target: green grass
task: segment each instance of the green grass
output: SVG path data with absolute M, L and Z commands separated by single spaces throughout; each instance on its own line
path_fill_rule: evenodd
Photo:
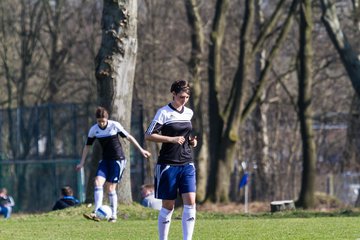
M 266 213 L 246 215 L 242 214 L 225 214 L 198 212 L 194 235 L 194 239 L 232 239 L 236 240 L 247 239 L 271 240 L 280 239 L 288 240 L 321 239 L 346 239 L 353 240 L 360 239 L 360 218 L 358 212 L 348 210 L 330 213 L 324 213 L 305 211 L 284 212 L 274 214 Z M 115 223 L 89 221 L 82 217 L 82 213 L 90 212 L 90 209 L 83 206 L 76 208 L 41 214 L 15 215 L 10 220 L 0 220 L 0 239 L 35 239 L 39 240 L 76 239 L 157 239 L 157 211 L 141 207 L 139 204 L 127 206 L 122 204 L 119 208 L 119 220 Z M 182 239 L 181 226 L 181 210 L 176 210 L 173 216 L 169 239 Z

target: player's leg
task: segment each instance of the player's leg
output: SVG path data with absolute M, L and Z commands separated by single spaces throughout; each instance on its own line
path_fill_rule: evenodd
M 96 221 L 100 221 L 100 220 L 96 215 L 95 213 L 97 209 L 101 206 L 102 206 L 103 200 L 103 186 L 106 180 L 106 172 L 107 174 L 106 168 L 105 161 L 100 161 L 97 171 L 94 183 L 94 199 L 95 203 L 94 206 L 94 210 L 92 213 L 88 214 L 83 214 L 84 217 L 88 219 Z
M 95 204 L 94 208 L 95 212 L 101 205 L 102 207 L 103 199 L 103 186 L 105 182 L 105 178 L 100 176 L 97 176 L 95 179 L 94 196 Z
M 127 161 L 126 160 L 122 160 L 120 161 L 111 161 L 108 170 L 109 173 L 107 178 L 108 186 L 108 194 L 110 206 L 112 210 L 112 215 L 110 219 L 108 220 L 111 222 L 116 222 L 117 217 L 118 197 L 116 191 L 116 187 L 118 183 L 121 179 L 125 170 Z
M 8 208 L 4 206 L 0 206 L 0 214 L 4 215 L 4 218 L 7 218 L 8 210 Z
M 183 239 L 186 240 L 190 240 L 192 239 L 195 223 L 196 215 L 195 192 L 189 192 L 191 193 L 186 193 L 182 194 L 183 204 L 184 202 L 182 217 L 182 221 Z
M 117 216 L 118 196 L 117 198 L 116 188 L 117 184 L 118 183 L 108 183 L 108 197 L 110 205 L 111 211 L 112 209 L 112 214 L 110 219 L 109 220 L 109 221 L 114 222 L 116 222 Z
M 12 207 L 4 207 L 7 209 L 7 213 L 5 214 L 5 218 L 10 218 L 12 211 Z
M 94 197 L 95 203 L 95 212 L 101 205 L 102 207 L 103 199 L 103 187 L 106 180 L 107 172 L 108 172 L 107 167 L 107 161 L 103 161 L 103 160 L 99 162 L 99 164 L 95 179 Z
M 162 200 L 162 207 L 159 213 L 158 220 L 158 227 L 159 239 L 162 240 L 167 240 L 170 228 L 171 220 L 174 208 L 175 202 L 175 200 Z
M 162 200 L 162 207 L 159 213 L 158 220 L 158 231 L 160 240 L 167 240 L 170 227 L 171 223 L 171 219 L 173 212 L 175 201 L 177 194 L 177 184 L 176 179 L 177 171 L 177 167 L 167 165 L 157 164 L 155 171 L 155 197 Z
M 196 215 L 196 175 L 195 168 L 193 164 L 188 165 L 184 166 L 182 172 L 179 185 L 179 190 L 182 195 L 183 203 L 184 204 L 183 209 L 182 220 L 183 240 L 191 240 L 193 235 L 195 223 Z

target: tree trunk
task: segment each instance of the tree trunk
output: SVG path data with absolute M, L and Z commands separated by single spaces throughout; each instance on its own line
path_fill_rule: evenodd
M 222 73 L 221 70 L 221 49 L 223 41 L 225 29 L 227 9 L 229 4 L 229 0 L 218 0 L 216 5 L 212 31 L 210 36 L 211 40 L 211 44 L 209 46 L 209 64 L 208 68 L 209 84 L 209 93 L 208 95 L 209 99 L 208 103 L 209 109 L 209 126 L 210 138 L 209 142 L 210 150 L 210 176 L 216 176 L 218 165 L 218 158 L 219 144 L 221 141 L 221 135 L 223 127 L 223 121 L 220 114 L 219 97 L 219 93 Z M 213 202 L 217 200 L 215 195 L 217 178 L 210 177 L 208 180 L 206 198 Z
M 224 22 L 219 21 L 221 11 L 217 12 L 214 22 L 212 37 L 212 44 L 209 51 L 209 98 L 210 144 L 211 148 L 210 152 L 211 162 L 210 176 L 217 176 L 209 179 L 207 197 L 209 200 L 217 202 L 220 201 L 225 202 L 229 199 L 230 178 L 233 168 L 236 149 L 236 145 L 239 141 L 239 127 L 253 109 L 264 87 L 265 80 L 271 66 L 272 59 L 275 57 L 280 45 L 290 28 L 295 2 L 291 5 L 291 10 L 287 17 L 283 28 L 274 46 L 271 50 L 265 66 L 260 76 L 259 85 L 245 107 L 243 105 L 246 98 L 248 81 L 247 77 L 250 65 L 254 58 L 255 54 L 263 45 L 264 36 L 271 31 L 280 15 L 279 13 L 285 1 L 280 1 L 268 24 L 266 24 L 254 46 L 251 45 L 251 39 L 254 20 L 254 0 L 247 0 L 246 3 L 244 19 L 240 37 L 240 52 L 238 69 L 234 78 L 230 94 L 224 112 L 220 113 L 218 97 L 219 87 L 221 83 L 221 73 L 220 68 L 221 59 L 219 54 L 223 36 L 223 29 L 220 28 Z
M 125 129 L 130 130 L 132 99 L 135 68 L 137 49 L 137 37 L 136 33 L 137 15 L 137 0 L 104 0 L 102 23 L 102 42 L 96 60 L 96 76 L 98 88 L 99 104 L 108 109 L 112 119 L 118 121 L 123 125 Z M 126 157 L 128 161 L 126 169 L 118 189 L 118 198 L 120 203 L 132 203 L 130 172 L 130 148 L 129 144 L 122 142 Z
M 251 51 L 251 35 L 253 28 L 255 13 L 255 0 L 247 0 L 245 6 L 244 22 L 241 30 L 240 43 L 240 51 L 238 69 L 235 76 L 228 103 L 223 115 L 225 126 L 221 141 L 218 143 L 220 147 L 218 156 L 219 164 L 216 175 L 217 180 L 215 194 L 216 198 L 216 202 L 229 202 L 229 196 L 231 172 L 233 171 L 234 161 L 236 150 L 236 143 L 239 142 L 239 132 L 241 113 L 243 106 L 243 100 L 246 96 L 245 89 L 247 89 L 247 74 L 249 70 L 249 66 Z
M 266 103 L 262 103 L 265 99 L 265 93 L 263 92 L 260 97 L 254 112 L 254 119 L 253 123 L 256 134 L 257 133 L 255 141 L 255 147 L 260 150 L 255 152 L 255 159 L 257 167 L 256 170 L 257 174 L 252 176 L 257 176 L 257 183 L 252 187 L 255 194 L 251 197 L 256 200 L 265 200 L 265 198 L 268 194 L 266 192 L 270 190 L 269 185 L 270 184 L 269 177 L 269 172 L 270 166 L 268 154 L 269 154 L 269 139 L 267 125 L 267 112 L 270 105 Z M 265 66 L 265 59 L 266 51 L 262 50 L 256 53 L 255 62 L 255 71 L 256 79 L 260 81 L 261 73 Z M 264 23 L 263 13 L 261 8 L 262 0 L 256 0 L 256 28 L 259 32 Z
M 203 25 L 198 8 L 198 4 L 196 0 L 186 0 L 185 3 L 188 21 L 192 31 L 191 40 L 192 45 L 190 62 L 189 63 L 189 68 L 192 78 L 192 93 L 191 104 L 194 111 L 193 126 L 195 135 L 198 135 L 198 144 L 195 150 L 195 160 L 197 172 L 197 201 L 203 201 L 205 198 L 208 173 L 208 146 L 207 135 L 204 129 L 202 102 L 202 97 L 203 95 L 201 83 L 201 72 L 202 74 L 201 62 L 204 46 L 204 39 L 205 39 L 202 25 Z
M 311 37 L 312 39 L 312 17 L 311 0 L 301 0 L 300 17 L 300 38 L 299 61 L 300 65 L 298 71 L 298 80 L 299 84 L 298 89 L 299 92 L 298 101 L 300 128 L 302 140 L 303 167 L 302 174 L 301 189 L 298 201 L 297 201 L 296 205 L 305 209 L 314 207 L 315 201 L 314 197 L 316 168 L 316 153 L 313 129 L 312 116 L 313 115 L 311 106 L 312 94 L 312 85 L 313 71 L 312 67 L 313 53 Z

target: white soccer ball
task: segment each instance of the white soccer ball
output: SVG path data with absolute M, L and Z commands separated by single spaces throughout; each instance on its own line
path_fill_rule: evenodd
M 97 209 L 95 213 L 97 217 L 101 219 L 105 219 L 108 220 L 112 215 L 112 210 L 109 206 L 105 205 L 103 205 Z

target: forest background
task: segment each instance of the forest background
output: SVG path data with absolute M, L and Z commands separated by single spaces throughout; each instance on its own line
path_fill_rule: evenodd
M 332 195 L 349 205 L 355 204 L 360 186 L 358 157 L 359 151 L 359 69 L 358 48 L 360 5 L 357 0 L 328 1 L 240 0 L 203 1 L 199 0 L 169 1 L 143 0 L 136 5 L 136 13 L 127 13 L 128 1 L 118 4 L 123 22 L 117 27 L 126 29 L 126 20 L 136 19 L 136 61 L 130 108 L 123 111 L 129 115 L 133 112 L 132 122 L 142 120 L 131 132 L 146 129 L 157 109 L 171 101 L 170 86 L 175 79 L 188 79 L 193 86 L 190 106 L 195 112 L 193 126 L 200 141 L 196 151 L 198 202 L 242 202 L 245 194 L 238 184 L 244 173 L 250 173 L 250 201 L 270 201 L 280 199 L 295 199 L 300 207 L 309 208 L 314 206 L 314 196 L 317 191 Z M 28 161 L 34 158 L 34 151 L 39 155 L 39 144 L 45 138 L 26 127 L 31 119 L 42 120 L 41 114 L 14 119 L 18 111 L 38 106 L 58 106 L 54 118 L 63 119 L 55 132 L 75 131 L 72 127 L 64 131 L 66 123 L 80 112 L 85 121 L 73 124 L 87 128 L 93 121 L 92 107 L 99 103 L 99 78 L 97 64 L 106 22 L 103 13 L 103 3 L 99 1 L 74 0 L 70 1 L 14 0 L 0 2 L 0 84 L 0 102 L 2 126 L 1 160 L 10 166 L 1 169 L 7 173 L 14 172 L 22 176 L 12 187 L 13 192 L 19 191 L 18 199 L 24 203 L 32 190 L 21 191 L 23 185 L 34 178 L 24 174 L 26 164 L 9 165 L 8 161 Z M 72 159 L 78 159 L 83 141 L 57 142 L 66 136 L 54 134 L 52 143 L 60 154 L 72 147 Z M 145 172 L 143 182 L 151 182 L 153 166 L 160 146 L 143 143 L 153 154 L 152 162 L 143 161 L 142 167 Z M 128 202 L 137 197 L 138 183 L 132 183 L 132 196 L 122 196 L 119 201 Z M 74 140 L 86 138 L 86 130 L 76 126 Z M 86 199 L 91 202 L 91 174 L 87 174 L 89 181 Z M 60 157 L 46 154 L 53 162 Z M 88 166 L 85 172 L 93 172 L 92 166 Z M 57 167 L 56 173 L 66 177 Z M 38 172 L 33 175 L 46 177 Z M 55 125 L 47 131 L 55 131 Z

